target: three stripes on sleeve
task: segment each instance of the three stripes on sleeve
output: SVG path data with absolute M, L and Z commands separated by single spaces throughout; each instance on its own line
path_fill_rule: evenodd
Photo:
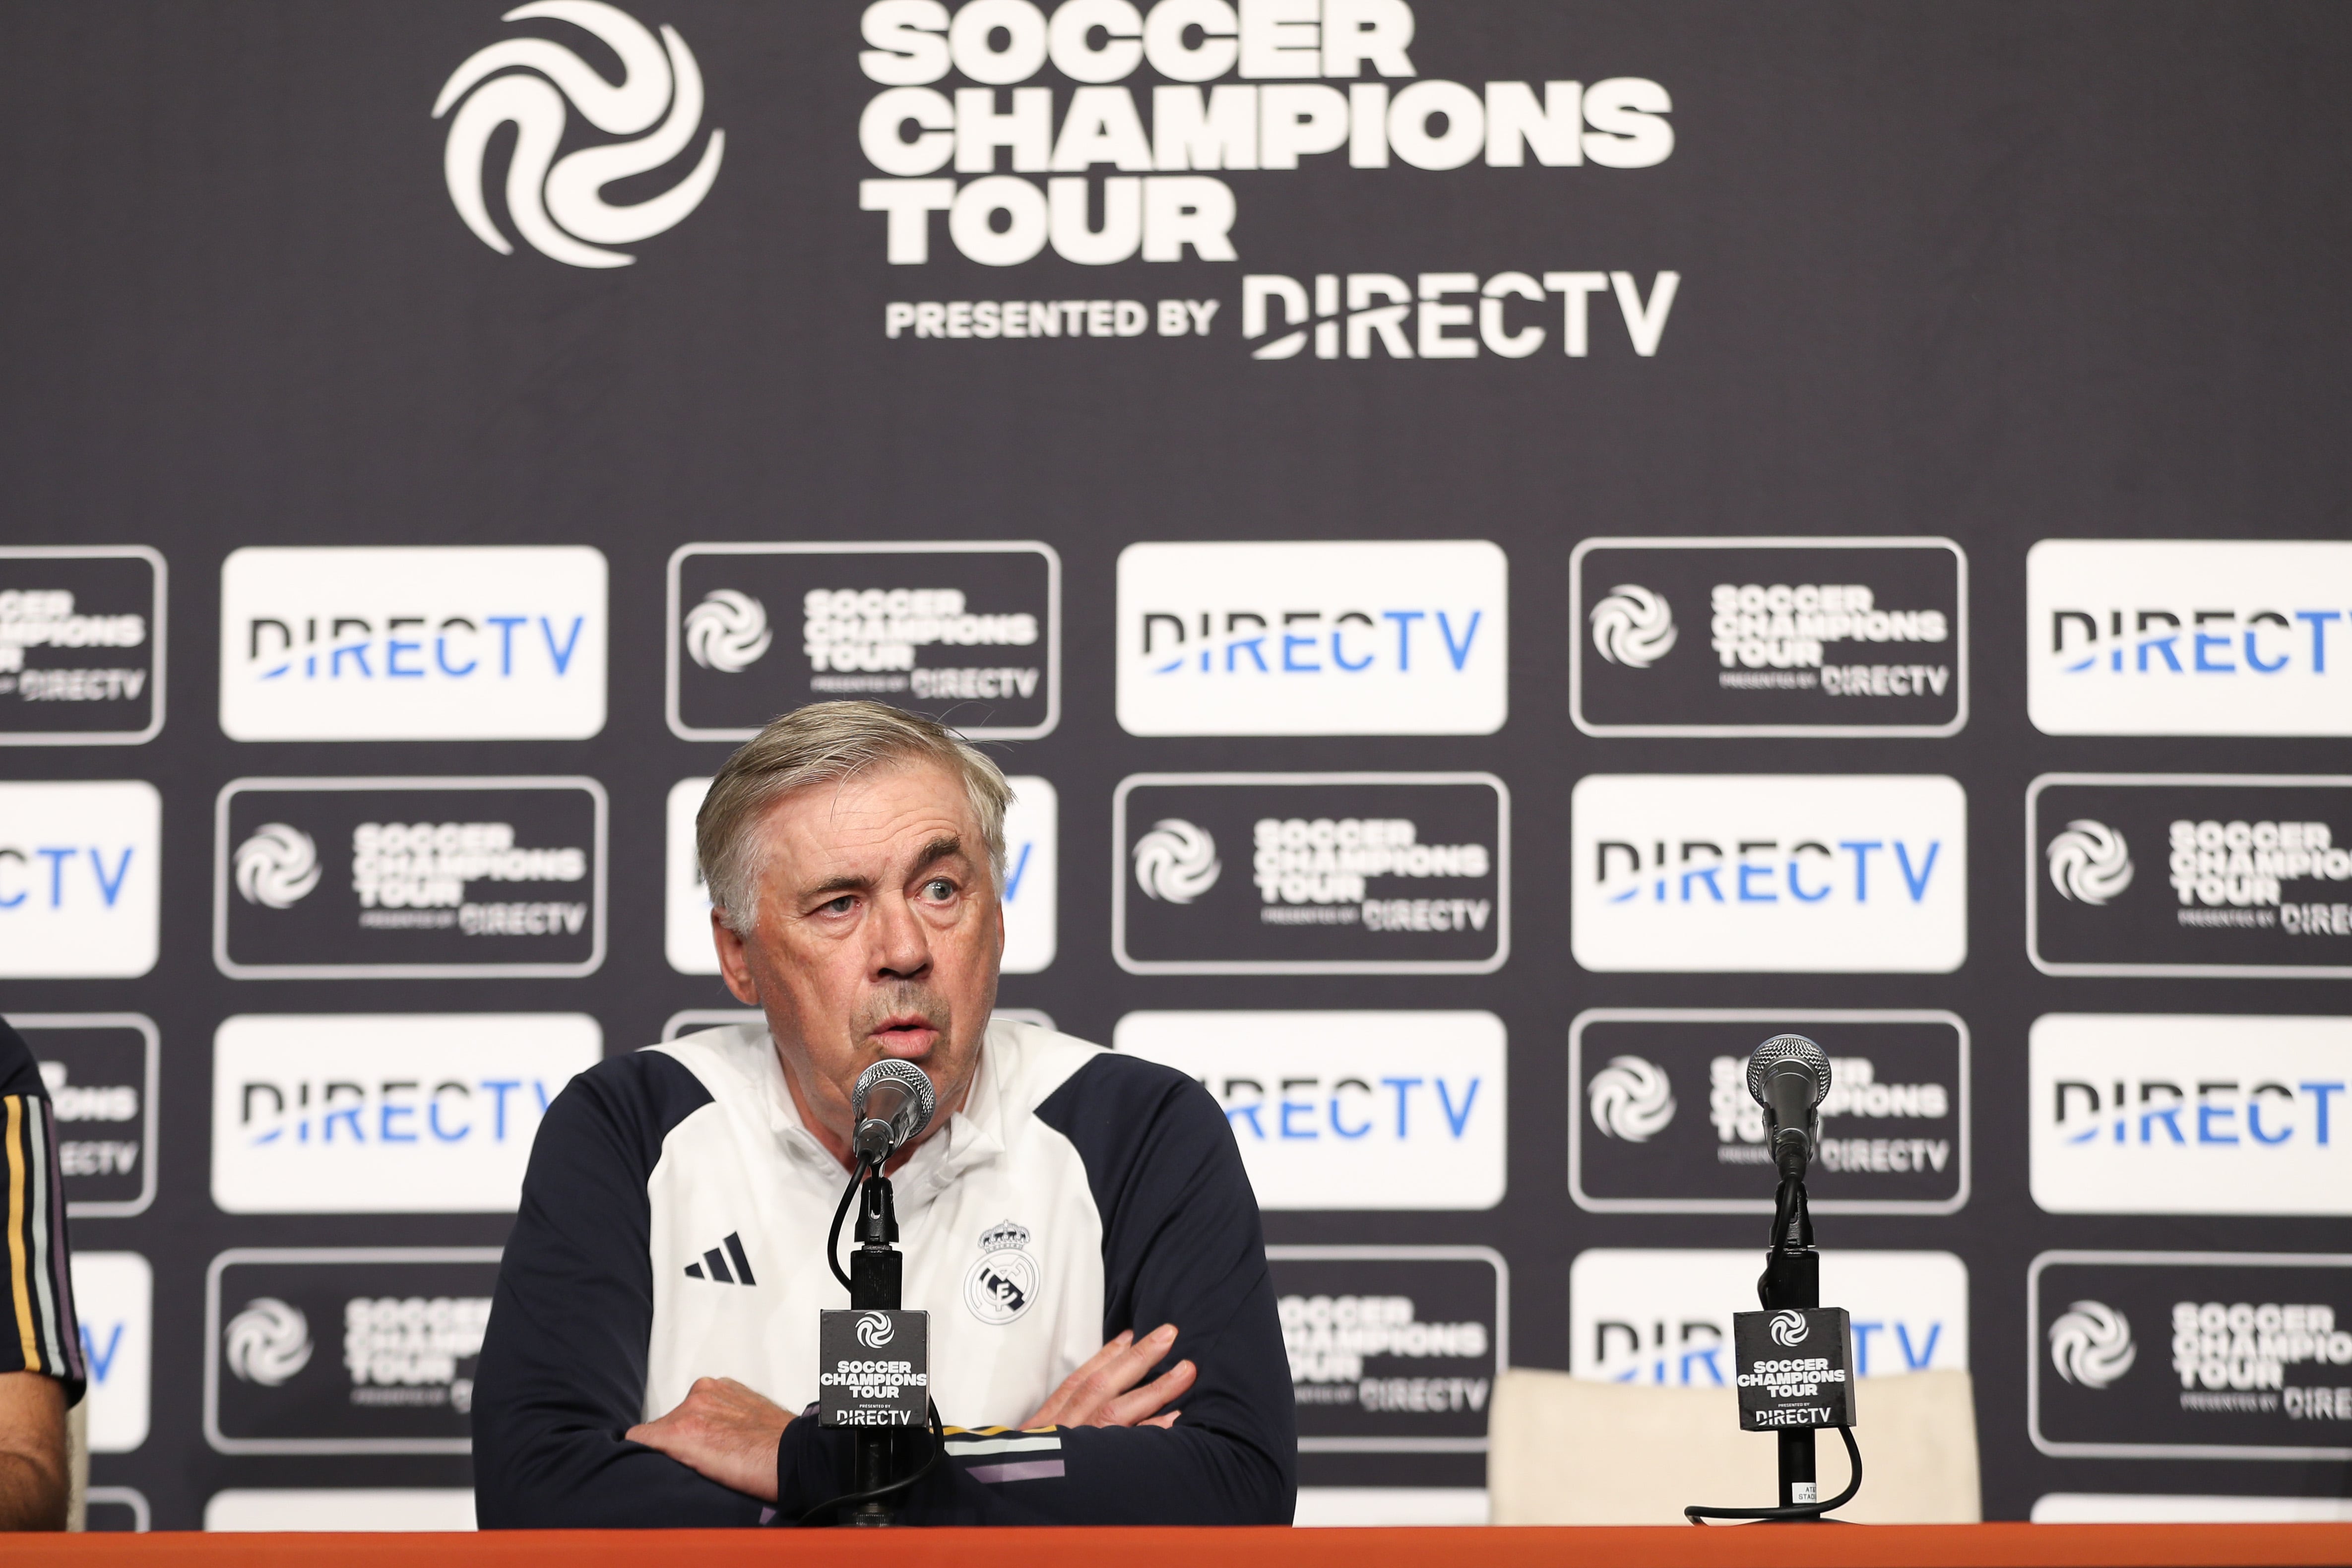
M 0 1136 L 5 1136 L 6 1306 L 9 1315 L 6 1332 L 0 1332 L 0 1371 L 36 1371 L 67 1383 L 69 1400 L 79 1400 L 86 1380 L 86 1369 L 70 1289 L 63 1199 L 58 1183 L 58 1166 L 53 1114 L 47 1101 L 36 1093 L 0 1095 Z

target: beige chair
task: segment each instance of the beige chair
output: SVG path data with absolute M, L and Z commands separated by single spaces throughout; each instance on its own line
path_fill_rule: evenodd
M 89 1400 L 86 1396 L 68 1411 L 68 1509 L 66 1529 L 70 1531 L 81 1531 L 87 1529 L 87 1499 L 89 1471 L 89 1453 L 88 1438 Z
M 1770 1435 L 1738 1430 L 1736 1394 L 1729 1388 L 1677 1388 L 1585 1381 L 1557 1371 L 1515 1369 L 1498 1378 L 1491 1406 L 1488 1480 L 1492 1521 L 1496 1524 L 1682 1524 L 1684 1505 L 1769 1506 L 1777 1501 L 1776 1443 Z M 1858 1522 L 1910 1523 L 1978 1522 L 1981 1511 L 1971 1378 L 1966 1372 L 1938 1371 L 1869 1379 L 1859 1385 L 1856 1437 L 1864 1465 L 1864 1481 L 1857 1499 L 1832 1517 Z M 1843 1442 L 1833 1431 L 1815 1437 L 1822 1496 L 1842 1492 L 1851 1474 Z

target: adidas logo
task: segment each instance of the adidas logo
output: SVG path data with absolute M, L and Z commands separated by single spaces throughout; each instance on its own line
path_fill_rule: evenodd
M 689 1278 L 699 1280 L 707 1279 L 721 1284 L 756 1285 L 756 1281 L 739 1234 L 731 1231 L 725 1238 L 721 1247 L 716 1247 L 705 1252 L 701 1260 L 686 1264 L 684 1273 Z

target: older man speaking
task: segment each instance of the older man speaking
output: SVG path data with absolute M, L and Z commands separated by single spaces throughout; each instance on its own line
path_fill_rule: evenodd
M 918 1064 L 938 1092 L 930 1131 L 892 1161 L 908 1306 L 932 1314 L 932 1395 L 950 1429 L 947 1458 L 907 1496 L 905 1519 L 933 1523 L 1283 1523 L 1296 1490 L 1293 1400 L 1256 1207 L 1224 1116 L 1201 1087 L 1169 1070 L 1031 1026 L 991 1019 L 1004 936 L 1001 895 L 1007 782 L 993 763 L 937 724 L 876 703 L 814 704 L 775 720 L 720 768 L 698 819 L 698 843 L 725 984 L 768 1025 L 713 1030 L 608 1061 L 577 1079 L 551 1105 L 535 1143 L 479 1364 L 474 1409 L 478 1516 L 486 1528 L 787 1523 L 852 1490 L 850 1437 L 802 1414 L 816 1396 L 819 1310 L 847 1304 L 824 1257 L 828 1227 L 852 1162 L 850 1094 L 860 1071 L 887 1057 Z

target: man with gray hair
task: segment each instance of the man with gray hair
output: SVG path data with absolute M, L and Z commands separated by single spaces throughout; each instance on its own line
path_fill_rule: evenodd
M 723 981 L 766 1023 L 713 1030 L 607 1061 L 573 1081 L 550 1108 L 535 1142 L 478 1367 L 473 1410 L 478 1519 L 485 1528 L 788 1524 L 852 1490 L 849 1435 L 814 1421 L 819 1310 L 847 1305 L 824 1256 L 829 1222 L 852 1165 L 850 1094 L 860 1071 L 885 1059 L 913 1062 L 932 1081 L 939 1106 L 928 1130 L 890 1162 L 905 1260 L 904 1304 L 931 1313 L 931 1394 L 949 1427 L 946 1458 L 906 1496 L 904 1518 L 935 1523 L 1288 1523 L 1296 1496 L 1293 1396 L 1256 1207 L 1225 1117 L 1202 1087 L 1171 1070 L 992 1014 L 1003 947 L 1005 779 L 992 762 L 940 725 L 874 702 L 828 702 L 782 716 L 733 755 L 712 781 L 697 824 Z

